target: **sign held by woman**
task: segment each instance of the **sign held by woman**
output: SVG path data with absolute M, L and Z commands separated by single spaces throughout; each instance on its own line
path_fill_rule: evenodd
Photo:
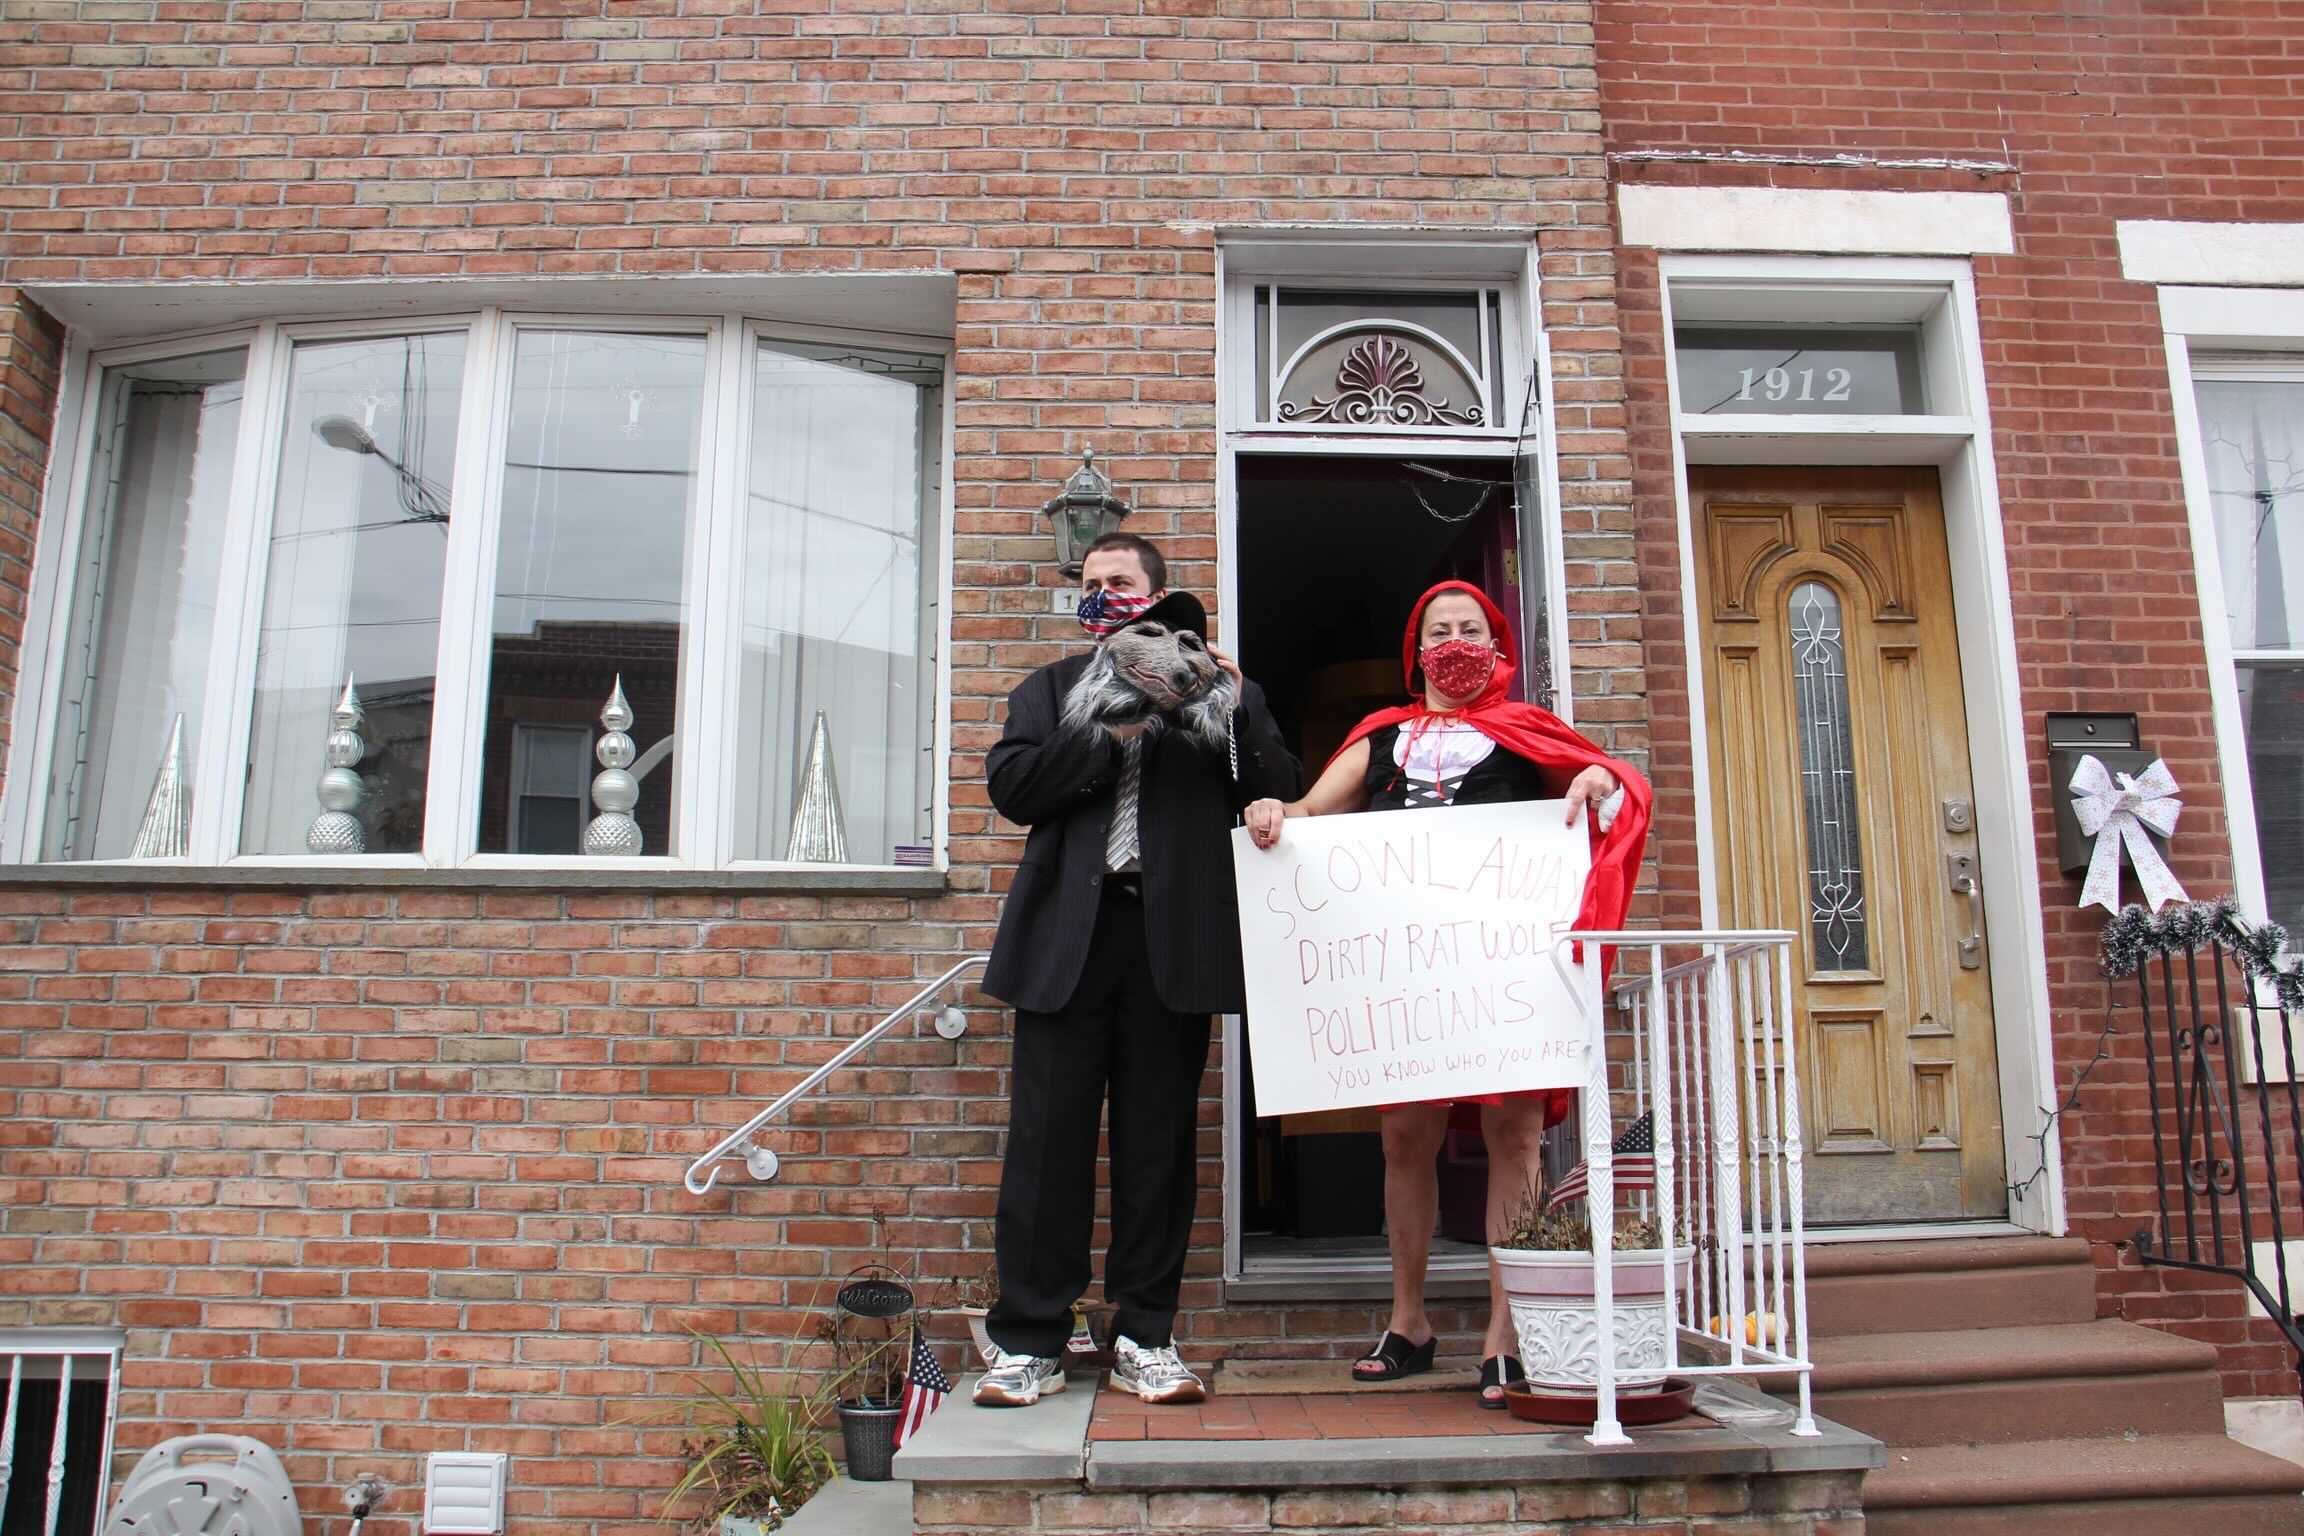
M 1564 977 L 1553 959 L 1555 934 L 1574 925 L 1591 861 L 1589 831 L 1556 801 L 1457 807 L 1446 817 L 1390 811 L 1296 819 L 1276 848 L 1258 849 L 1246 827 L 1233 833 L 1257 1111 L 1263 1116 L 1582 1086 L 1587 1029 L 1577 1001 L 1581 964 Z

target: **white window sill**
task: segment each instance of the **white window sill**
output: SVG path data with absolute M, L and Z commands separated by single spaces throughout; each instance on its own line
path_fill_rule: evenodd
M 25 887 L 371 888 L 514 889 L 580 892 L 615 890 L 682 892 L 721 891 L 791 894 L 864 892 L 932 896 L 948 889 L 947 872 L 932 868 L 840 867 L 730 870 L 603 868 L 574 863 L 547 867 L 435 869 L 397 865 L 315 864 L 203 866 L 157 862 L 0 865 L 0 888 Z

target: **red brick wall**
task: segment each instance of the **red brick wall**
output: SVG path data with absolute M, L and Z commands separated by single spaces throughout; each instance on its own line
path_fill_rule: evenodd
M 694 1326 L 773 1342 L 794 1336 L 810 1296 L 881 1238 L 937 1275 L 986 1255 L 1007 1054 L 1001 1013 L 981 1007 L 964 1043 L 896 1043 L 778 1138 L 784 1177 L 691 1199 L 677 1185 L 684 1160 L 955 956 L 986 947 L 1018 833 L 989 814 L 980 773 L 1007 687 L 1069 639 L 1036 585 L 1056 582 L 1038 506 L 1092 442 L 1192 587 L 1214 587 L 1214 223 L 1267 221 L 1540 227 L 1556 371 L 1583 687 L 1628 751 L 1645 743 L 1610 254 L 1587 4 L 1405 0 L 902 5 L 876 0 L 364 0 L 290 4 L 20 2 L 0 33 L 0 283 L 944 269 L 958 275 L 951 893 L 940 897 L 425 890 L 19 889 L 0 893 L 8 931 L 0 966 L 0 1323 L 114 1323 L 130 1329 L 124 1448 L 194 1427 L 249 1426 L 286 1452 L 312 1514 L 363 1469 L 408 1485 L 426 1448 L 510 1449 L 516 1530 L 651 1531 L 671 1439 L 624 1421 L 679 1389 Z M 54 352 L 17 345 L 0 382 L 0 692 L 8 692 Z M 1322 1351 L 1374 1329 L 1366 1309 L 1200 1313 L 1187 1348 Z M 1211 1072 L 1191 1304 L 1217 1300 L 1219 1102 Z M 21 309 L 12 336 L 52 341 L 52 328 Z
M 2155 290 L 2120 277 L 2116 219 L 2304 220 L 2292 169 L 2304 145 L 2304 125 L 2282 50 L 2296 6 L 2240 3 L 1936 6 L 1909 3 L 1767 4 L 1617 0 L 1599 9 L 1603 111 L 1615 178 L 1680 184 L 1999 191 L 2009 195 L 2017 251 L 1976 260 L 1978 303 L 2002 500 L 2048 938 L 2059 1096 L 2094 1052 L 2107 1000 L 2094 960 L 2101 914 L 2074 911 L 2078 884 L 2055 868 L 2042 717 L 2048 710 L 2137 709 L 2145 737 L 2184 785 L 2185 817 L 2172 863 L 2194 896 L 2230 889 L 2230 858 Z M 2097 1247 L 2104 1309 L 2220 1343 L 2232 1394 L 2292 1394 L 2293 1364 L 2265 1326 L 2246 1323 L 2238 1293 L 2140 1270 L 2123 1250 L 2149 1206 L 2150 1145 L 2141 1066 L 2129 1034 L 2064 1119 L 2065 1172 L 2074 1227 Z M 1662 831 L 1670 905 L 1691 916 L 1688 724 L 1656 271 L 1652 252 L 1620 251 Z M 1649 151 L 2013 162 L 2012 172 L 1665 163 L 1640 158 Z

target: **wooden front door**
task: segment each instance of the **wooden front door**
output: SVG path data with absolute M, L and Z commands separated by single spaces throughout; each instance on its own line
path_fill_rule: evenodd
M 1945 533 L 1934 469 L 1698 467 L 1690 470 L 1722 914 L 1727 926 L 1796 931 L 1794 982 L 1802 1017 L 1800 1074 L 1807 1139 L 1806 1216 L 1810 1222 L 1879 1222 L 2003 1216 L 2008 1208 L 1987 955 L 1983 946 L 1971 770 Z

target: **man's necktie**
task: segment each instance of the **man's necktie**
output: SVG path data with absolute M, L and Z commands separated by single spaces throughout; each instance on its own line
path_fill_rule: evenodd
M 1141 737 L 1128 737 L 1119 742 L 1122 762 L 1107 839 L 1107 869 L 1114 871 L 1132 871 L 1138 867 L 1139 848 L 1138 829 L 1138 806 L 1141 786 L 1143 741 Z

